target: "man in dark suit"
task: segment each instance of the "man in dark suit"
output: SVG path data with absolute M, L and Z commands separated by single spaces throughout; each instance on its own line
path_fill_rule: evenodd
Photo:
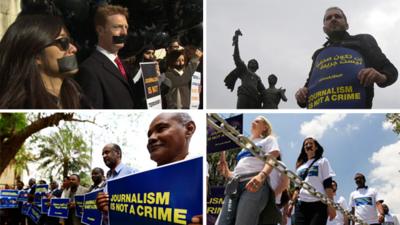
M 127 36 L 128 28 L 127 17 L 128 19 L 128 9 L 119 6 L 105 5 L 99 7 L 96 12 L 94 20 L 96 30 L 98 37 L 98 44 L 95 51 L 81 64 L 78 75 L 76 79 L 91 102 L 94 108 L 105 109 L 131 109 L 135 107 L 132 74 L 128 73 L 122 63 L 118 55 L 118 51 L 123 47 Z

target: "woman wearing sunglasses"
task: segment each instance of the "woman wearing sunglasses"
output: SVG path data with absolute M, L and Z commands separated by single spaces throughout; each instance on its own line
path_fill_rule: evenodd
M 322 193 L 333 199 L 332 177 L 336 175 L 335 174 L 332 169 L 328 160 L 322 156 L 324 149 L 314 138 L 308 137 L 304 141 L 296 163 L 297 174 L 305 181 L 312 185 L 317 191 Z M 328 216 L 334 219 L 336 213 L 334 209 L 321 202 L 319 199 L 310 194 L 307 190 L 298 188 L 294 193 L 290 202 L 289 212 L 295 205 L 295 225 L 322 225 L 326 224 Z
M 81 103 L 83 98 L 80 92 L 80 88 L 71 77 L 78 72 L 78 67 L 75 55 L 77 50 L 75 46 L 71 44 L 67 30 L 61 18 L 47 15 L 27 15 L 18 17 L 17 19 L 8 29 L 0 42 L 0 108 L 21 109 L 68 109 L 81 108 Z
M 239 153 L 237 157 L 238 162 L 233 172 L 231 172 L 228 166 L 223 153 L 218 166 L 219 171 L 224 177 L 230 179 L 225 189 L 225 197 L 221 211 L 215 224 L 218 225 L 255 225 L 259 224 L 259 217 L 261 213 L 267 205 L 267 203 L 275 204 L 274 194 L 268 182 L 268 178 L 273 168 L 267 164 L 262 160 L 256 157 L 248 149 L 243 149 Z M 280 149 L 276 138 L 272 134 L 272 127 L 269 121 L 264 116 L 259 116 L 251 123 L 251 134 L 250 139 L 261 149 L 260 156 L 268 154 L 276 158 L 280 156 Z M 274 215 L 274 211 L 268 212 L 270 216 Z M 278 213 L 277 208 L 275 213 Z

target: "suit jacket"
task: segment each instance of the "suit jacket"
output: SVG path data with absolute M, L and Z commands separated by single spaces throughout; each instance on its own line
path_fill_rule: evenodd
M 76 77 L 77 82 L 79 83 L 83 91 L 92 104 L 93 108 L 104 109 L 134 109 L 134 92 L 133 87 L 132 74 L 127 71 L 128 81 L 124 78 L 114 63 L 109 60 L 106 56 L 97 50 L 95 50 L 80 66 L 78 75 Z

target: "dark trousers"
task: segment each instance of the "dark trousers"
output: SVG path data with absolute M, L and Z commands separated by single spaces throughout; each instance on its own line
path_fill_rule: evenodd
M 328 216 L 327 213 L 327 205 L 326 205 L 321 202 L 309 202 L 311 203 L 299 201 L 296 205 L 295 210 L 295 225 L 326 225 Z

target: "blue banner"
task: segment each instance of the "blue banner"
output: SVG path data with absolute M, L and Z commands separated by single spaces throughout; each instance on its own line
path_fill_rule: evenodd
M 28 213 L 28 217 L 31 218 L 32 221 L 36 224 L 38 224 L 39 221 L 41 216 L 40 208 L 38 206 L 34 205 L 33 204 L 30 208 L 30 209 Z
M 238 150 L 240 147 L 230 139 L 223 134 L 222 132 L 218 132 L 216 131 L 212 128 L 208 126 L 207 129 L 207 153 L 212 153 L 222 151 Z M 225 119 L 227 123 L 236 128 L 238 132 L 243 133 L 243 114 L 241 114 L 236 116 Z
M 76 205 L 75 206 L 75 215 L 78 217 L 82 217 L 83 208 L 84 200 L 84 195 L 75 195 L 74 200 Z
M 219 214 L 221 212 L 222 206 L 224 199 L 224 193 L 225 187 L 223 186 L 213 186 L 215 187 L 210 187 L 208 196 L 207 197 L 207 225 L 214 225 Z
M 69 198 L 52 198 L 50 201 L 50 208 L 48 212 L 48 216 L 62 218 L 68 218 L 69 209 L 68 208 Z
M 99 192 L 103 192 L 103 189 L 100 189 L 93 191 L 84 195 L 84 207 L 81 222 L 87 225 L 101 225 L 102 215 L 101 211 L 97 209 L 96 203 L 96 199 Z
M 0 209 L 5 208 L 18 208 L 18 201 L 17 203 L 18 192 L 20 191 L 16 190 L 7 189 L 5 190 L 1 190 L 0 193 Z
M 19 194 L 17 198 L 17 201 L 21 202 L 25 202 L 28 201 L 28 191 L 26 190 L 23 190 L 19 191 Z
M 41 200 L 43 196 L 45 196 L 48 191 L 48 184 L 37 184 L 35 187 L 34 199 L 34 203 L 38 206 L 40 207 L 41 205 Z
M 183 224 L 187 224 L 196 215 L 202 215 L 202 157 L 197 158 L 160 167 L 152 170 L 139 173 L 108 181 L 108 193 L 110 198 L 109 225 L 148 224 L 159 225 L 168 223 Z
M 42 214 L 46 214 L 47 216 L 48 212 L 50 203 L 50 199 L 46 198 L 48 197 L 44 197 L 42 198 L 41 207 L 41 212 Z
M 314 62 L 313 68 L 309 79 L 308 88 L 309 94 L 307 98 L 307 108 L 312 109 L 331 108 L 366 108 L 366 100 L 365 87 L 362 86 L 357 76 L 361 69 L 365 68 L 365 63 L 361 54 L 354 50 L 342 47 L 327 47 L 319 53 Z
M 21 210 L 21 214 L 27 216 L 28 216 L 28 214 L 30 210 L 32 204 L 27 202 L 23 202 Z

